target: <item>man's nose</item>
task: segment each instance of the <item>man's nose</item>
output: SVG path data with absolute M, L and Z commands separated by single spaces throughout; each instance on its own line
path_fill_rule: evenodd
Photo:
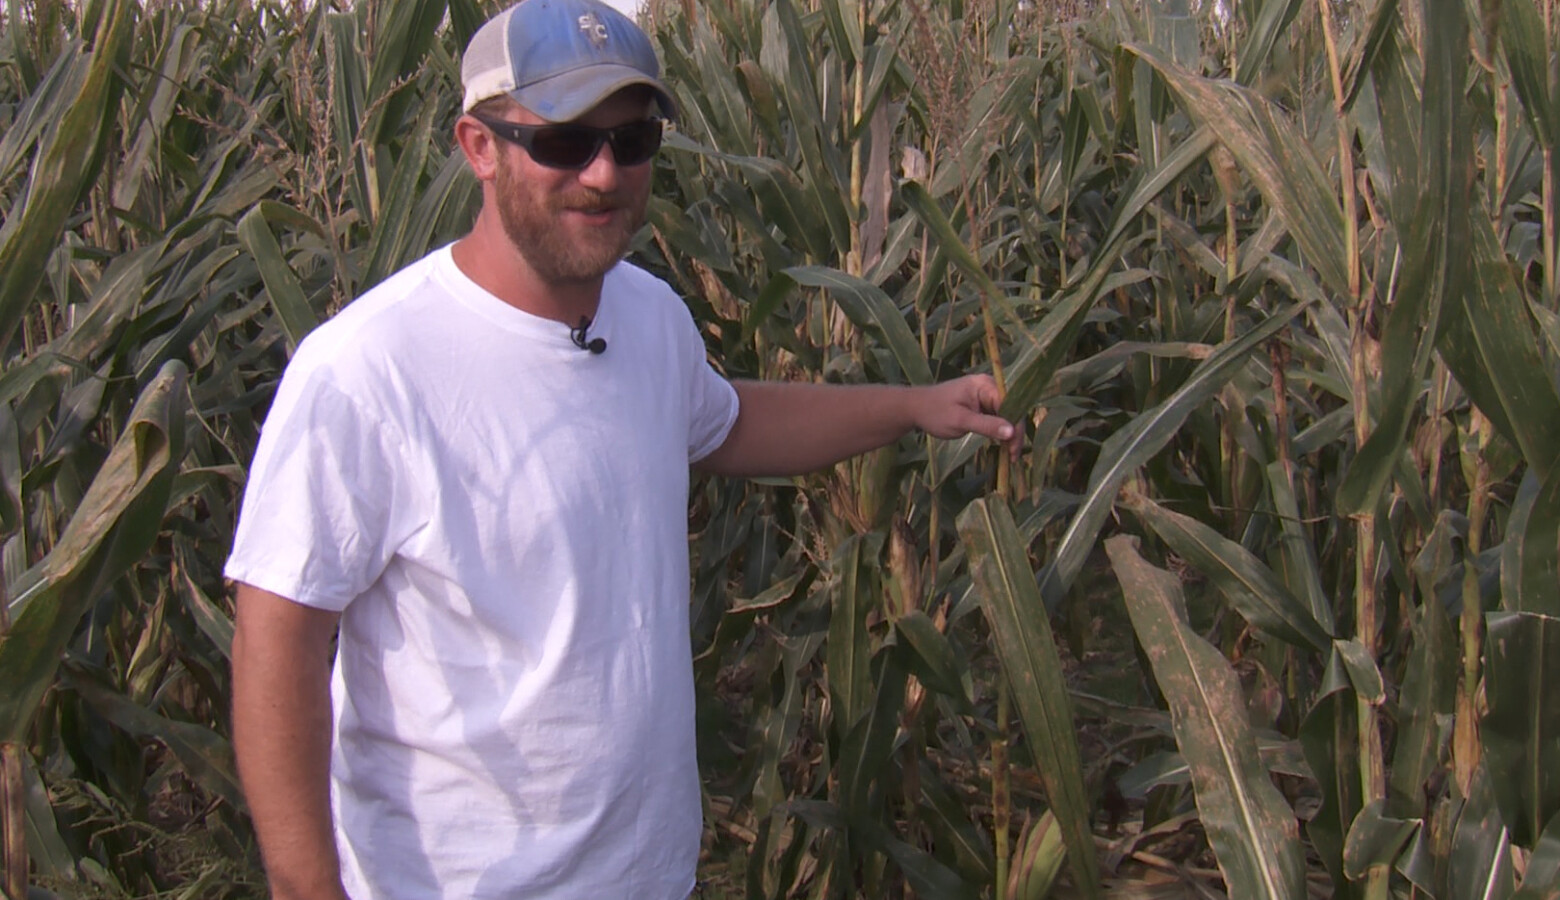
M 622 176 L 610 143 L 604 142 L 593 159 L 579 173 L 578 177 L 581 184 L 603 192 L 607 192 L 616 189 Z

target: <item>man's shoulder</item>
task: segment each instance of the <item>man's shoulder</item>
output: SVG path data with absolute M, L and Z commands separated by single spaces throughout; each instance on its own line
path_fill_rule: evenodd
M 300 389 L 318 390 L 327 385 L 338 392 L 361 398 L 383 393 L 389 380 L 400 381 L 409 362 L 418 358 L 415 351 L 424 323 L 431 317 L 448 316 L 449 304 L 448 291 L 437 276 L 438 250 L 405 267 L 367 291 L 313 330 L 299 345 L 287 367 L 287 375 Z
M 603 286 L 603 294 L 616 293 L 631 301 L 634 309 L 679 321 L 692 318 L 683 298 L 668 282 L 637 264 L 625 260 L 609 271 Z
M 358 331 L 373 323 L 395 323 L 419 306 L 429 304 L 443 305 L 449 292 L 437 275 L 448 256 L 448 248 L 440 248 L 405 266 L 351 301 L 321 327 L 341 331 Z
M 353 300 L 309 334 L 299 347 L 299 356 L 333 358 L 379 347 L 386 350 L 394 350 L 393 344 L 410 330 L 415 330 L 416 311 L 425 307 L 447 308 L 447 291 L 436 276 L 442 250 L 435 251 L 404 267 Z

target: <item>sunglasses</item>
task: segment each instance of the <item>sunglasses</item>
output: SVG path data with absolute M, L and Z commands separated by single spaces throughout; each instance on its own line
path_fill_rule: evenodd
M 663 121 L 658 118 L 649 118 L 608 129 L 575 124 L 524 125 L 483 117 L 473 116 L 497 136 L 524 148 L 536 163 L 551 168 L 571 170 L 584 169 L 595 159 L 604 143 L 610 144 L 616 164 L 623 167 L 636 166 L 651 160 L 662 143 Z

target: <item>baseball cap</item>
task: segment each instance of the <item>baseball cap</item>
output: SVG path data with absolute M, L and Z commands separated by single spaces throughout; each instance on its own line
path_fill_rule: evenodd
M 659 76 L 659 65 L 649 38 L 630 18 L 598 0 L 523 0 L 485 23 L 473 36 L 461 60 L 465 111 L 482 101 L 506 93 L 531 112 L 550 122 L 565 122 L 578 118 L 620 89 L 636 84 L 651 87 L 664 117 L 675 118 L 675 104 Z

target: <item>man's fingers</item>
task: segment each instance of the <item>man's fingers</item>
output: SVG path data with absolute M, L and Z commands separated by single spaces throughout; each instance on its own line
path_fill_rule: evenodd
M 942 399 L 930 402 L 926 408 L 927 416 L 922 423 L 923 429 L 937 438 L 954 439 L 969 434 L 975 434 L 1007 445 L 1011 457 L 1017 459 L 1022 447 L 1022 432 L 1011 422 L 994 414 L 1000 407 L 1001 396 L 994 379 L 984 374 L 976 374 L 942 384 L 935 389 Z
M 977 414 L 972 416 L 964 422 L 961 431 L 978 434 L 993 440 L 1005 443 L 1014 443 L 1018 437 L 1017 429 L 1013 424 L 998 416 L 983 414 Z

